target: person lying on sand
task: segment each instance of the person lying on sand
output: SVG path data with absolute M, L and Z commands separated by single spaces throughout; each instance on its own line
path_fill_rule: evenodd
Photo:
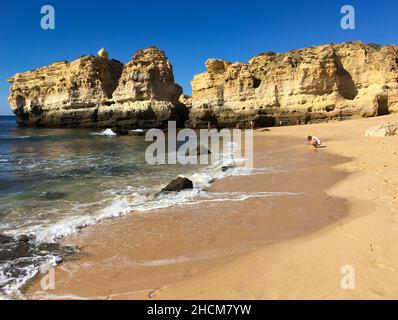
M 322 142 L 321 141 L 318 137 L 314 136 L 309 136 L 307 137 L 308 145 L 311 145 L 316 148 L 320 148 L 322 146 Z

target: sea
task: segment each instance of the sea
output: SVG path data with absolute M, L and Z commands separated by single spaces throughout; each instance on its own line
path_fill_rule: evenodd
M 145 141 L 145 137 L 140 135 L 118 136 L 113 135 L 111 130 L 21 128 L 17 126 L 15 117 L 0 115 L 0 298 L 8 298 L 18 296 L 23 288 L 40 270 L 43 265 L 57 265 L 62 259 L 60 247 L 56 245 L 63 237 L 77 234 L 81 228 L 97 223 L 102 220 L 118 217 L 140 211 L 149 211 L 189 202 L 206 192 L 207 188 L 213 180 L 227 175 L 220 169 L 226 162 L 209 165 L 148 165 L 145 159 L 145 151 L 151 142 Z M 174 194 L 165 194 L 159 193 L 162 188 L 178 176 L 185 176 L 194 182 L 194 189 Z M 230 170 L 229 174 L 239 174 Z

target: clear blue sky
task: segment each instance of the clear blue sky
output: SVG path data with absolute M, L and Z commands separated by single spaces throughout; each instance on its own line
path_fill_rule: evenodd
M 359 40 L 384 44 L 398 44 L 398 24 L 397 20 L 398 0 L 366 0 L 356 1 L 323 0 L 281 1 L 269 0 L 219 1 L 215 0 L 187 1 L 86 0 L 48 0 L 44 1 L 28 0 L 0 0 L 0 114 L 10 114 L 7 99 L 9 86 L 5 80 L 15 73 L 29 70 L 61 60 L 73 60 L 85 54 L 95 54 L 102 46 L 107 49 L 111 57 L 126 63 L 138 49 L 154 45 L 164 50 L 173 64 L 176 81 L 183 86 L 185 93 L 191 94 L 190 82 L 194 75 L 204 71 L 204 61 L 209 58 L 221 58 L 233 61 L 245 61 L 260 52 L 269 51 L 283 52 L 292 49 L 333 42 Z M 347 3 L 356 7 L 356 30 L 343 31 L 340 27 L 340 8 Z M 41 5 L 52 4 L 56 11 L 56 29 L 49 31 L 40 29 Z

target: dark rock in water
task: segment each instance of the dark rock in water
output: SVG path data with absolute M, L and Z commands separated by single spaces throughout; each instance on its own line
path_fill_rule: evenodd
M 222 167 L 221 168 L 222 172 L 227 172 L 229 170 L 234 168 L 234 166 L 224 166 Z
M 37 243 L 35 238 L 26 236 L 11 237 L 0 235 L 0 269 L 5 276 L 0 284 L 0 293 L 2 292 L 2 288 L 7 285 L 12 285 L 24 282 L 32 276 L 32 271 L 47 263 L 49 258 L 57 257 L 58 262 L 78 252 L 77 248 L 67 246 L 63 246 L 58 243 Z
M 46 199 L 47 200 L 58 200 L 64 198 L 67 194 L 63 192 L 45 192 L 41 194 L 41 197 Z
M 10 242 L 14 239 L 13 238 L 8 236 L 0 235 L 0 244 L 5 244 Z
M 124 129 L 118 128 L 114 127 L 116 128 L 112 128 L 112 131 L 118 136 L 120 136 L 129 135 L 129 131 Z
M 205 147 L 201 145 L 196 148 L 196 149 L 193 153 L 194 156 L 197 156 L 210 155 L 212 154 L 210 150 Z M 190 151 L 188 150 L 187 150 L 185 155 L 188 156 L 190 155 Z
M 76 248 L 69 247 L 67 246 L 63 246 L 58 243 L 37 243 L 33 237 L 29 237 L 25 235 L 13 238 L 8 236 L 0 235 L 0 262 L 8 260 L 13 260 L 33 256 L 40 256 L 44 253 L 50 253 L 61 256 L 65 254 L 70 254 L 76 252 Z
M 30 238 L 28 236 L 24 235 L 20 236 L 16 239 L 20 242 L 29 242 L 30 240 Z
M 25 236 L 21 236 L 17 238 L 2 236 L 1 237 L 4 241 L 0 242 L 0 262 L 9 260 L 13 260 L 19 258 L 23 258 L 29 256 L 30 246 L 29 241 L 30 241 L 29 237 Z
M 210 150 L 203 146 L 198 146 L 196 151 L 198 155 L 210 155 L 212 154 Z
M 175 179 L 168 184 L 163 190 L 162 188 L 162 192 L 179 192 L 186 189 L 193 189 L 193 182 L 190 180 L 186 178 L 178 177 L 179 178 Z
M 29 243 L 16 241 L 15 242 L 11 242 L 0 246 L 0 263 L 4 261 L 10 260 L 14 260 L 20 258 L 25 258 L 29 256 L 30 248 L 30 247 Z

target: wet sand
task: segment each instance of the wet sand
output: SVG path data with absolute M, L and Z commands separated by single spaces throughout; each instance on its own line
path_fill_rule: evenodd
M 97 225 L 83 229 L 79 235 L 64 241 L 82 247 L 82 254 L 74 260 L 63 262 L 56 270 L 56 289 L 40 294 L 39 278 L 26 291 L 29 298 L 166 299 L 261 299 L 398 298 L 398 267 L 397 168 L 397 137 L 374 139 L 364 137 L 364 131 L 370 126 L 392 120 L 398 121 L 398 115 L 388 117 L 295 127 L 272 128 L 270 132 L 255 132 L 255 168 L 273 168 L 275 172 L 264 172 L 249 176 L 226 178 L 215 182 L 210 191 L 228 193 L 288 192 L 296 194 L 260 196 L 238 201 L 233 193 L 229 195 L 229 201 L 208 201 L 148 212 L 134 212 L 122 218 L 105 221 Z M 340 268 L 345 265 L 356 267 L 356 290 L 342 290 Z M 327 148 L 316 151 L 304 144 L 307 134 L 316 134 L 326 141 Z

